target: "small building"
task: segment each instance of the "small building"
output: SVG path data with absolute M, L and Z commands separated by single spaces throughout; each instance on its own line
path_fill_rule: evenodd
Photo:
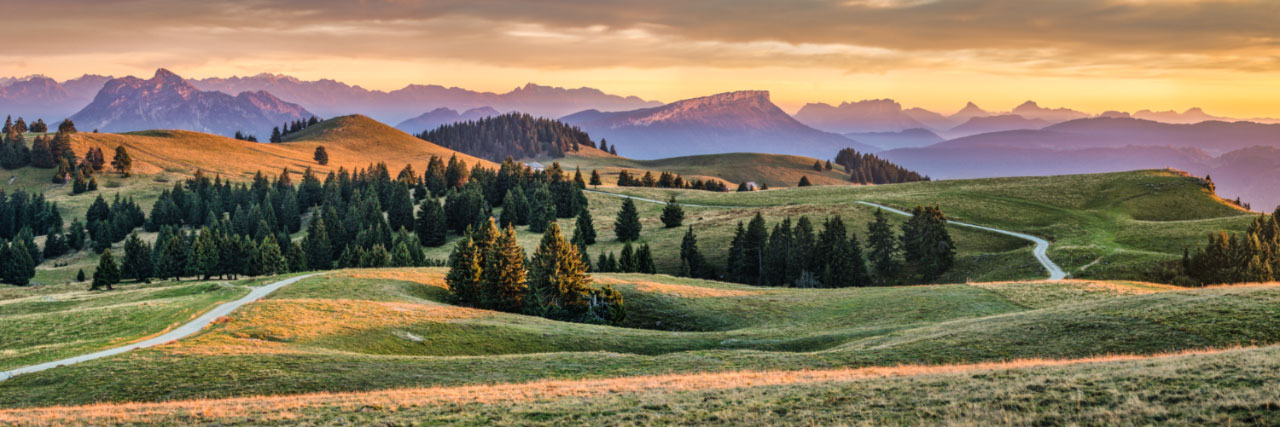
M 530 162 L 525 165 L 527 166 L 531 169 L 536 172 L 539 171 L 543 171 L 545 168 L 545 166 L 537 162 Z
M 755 182 L 751 181 L 753 182 L 748 182 L 746 183 L 747 191 L 755 191 L 759 190 L 759 187 Z

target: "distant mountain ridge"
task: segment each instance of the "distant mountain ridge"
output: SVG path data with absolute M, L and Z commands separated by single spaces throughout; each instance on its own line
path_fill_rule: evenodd
M 37 118 L 43 118 L 47 122 L 56 122 L 71 115 L 92 100 L 93 96 L 110 77 L 97 75 L 86 75 L 60 83 L 53 79 L 42 75 L 33 75 L 24 77 L 10 77 L 0 79 L 0 105 L 1 113 L 24 117 L 31 121 Z
M 416 134 L 435 129 L 443 125 L 467 121 L 472 121 L 488 117 L 498 116 L 503 113 L 487 106 L 467 110 L 461 113 L 450 108 L 442 107 L 404 121 L 394 126 L 398 129 L 411 134 Z
M 606 139 L 611 146 L 616 146 L 620 155 L 632 158 L 649 159 L 689 155 L 735 152 L 752 152 L 801 155 L 819 158 L 831 158 L 842 148 L 851 147 L 860 151 L 874 151 L 875 147 L 865 145 L 842 136 L 814 129 L 798 121 L 773 104 L 768 91 L 737 91 L 679 101 L 658 107 L 619 112 L 584 111 L 563 117 L 562 121 L 579 126 L 593 136 Z
M 586 109 L 599 109 L 608 111 L 627 110 L 662 105 L 655 101 L 649 101 L 633 96 L 622 96 L 607 94 L 597 89 L 584 87 L 573 89 L 527 84 L 504 93 L 482 92 L 455 87 L 413 84 L 388 92 L 373 90 L 328 79 L 306 81 L 285 75 L 263 73 L 254 76 L 198 79 L 190 82 L 201 90 L 214 90 L 229 93 L 264 90 L 301 105 L 322 115 L 333 116 L 358 113 L 367 115 L 385 123 L 400 123 L 426 111 L 442 108 L 461 110 L 489 107 L 502 112 L 519 111 L 538 116 L 554 118 Z
M 928 127 L 906 114 L 899 103 L 890 99 L 877 99 L 875 100 L 866 100 L 850 103 L 845 101 L 837 106 L 821 103 L 811 103 L 804 106 L 794 115 L 797 120 L 816 129 L 837 133 L 897 132 L 909 129 Z
M 158 69 L 151 79 L 145 80 L 135 77 L 126 77 L 107 81 L 90 104 L 70 117 L 81 130 L 98 129 L 104 132 L 124 132 L 155 129 L 175 129 L 227 135 L 240 131 L 258 135 L 262 139 L 269 135 L 271 129 L 286 122 L 310 118 L 313 114 L 298 105 L 283 101 L 264 91 L 244 92 L 234 96 L 219 92 L 201 91 L 179 76 L 165 69 Z

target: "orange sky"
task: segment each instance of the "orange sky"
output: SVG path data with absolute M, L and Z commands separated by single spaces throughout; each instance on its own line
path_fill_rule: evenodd
M 1205 108 L 1209 113 L 1239 117 L 1280 116 L 1280 2 L 1264 0 L 729 0 L 654 0 L 642 2 L 603 0 L 371 0 L 207 1 L 121 0 L 44 0 L 10 7 L 41 19 L 8 20 L 1 28 L 0 75 L 45 74 L 62 80 L 86 73 L 147 76 L 162 66 L 189 78 L 278 72 L 306 79 L 330 78 L 385 91 L 416 82 L 503 92 L 527 82 L 568 87 L 591 86 L 613 93 L 667 101 L 738 89 L 770 89 L 776 102 L 791 112 L 807 102 L 837 102 L 882 98 L 949 113 L 971 100 L 990 110 L 1007 110 L 1029 98 L 1049 107 L 1070 107 L 1086 111 Z

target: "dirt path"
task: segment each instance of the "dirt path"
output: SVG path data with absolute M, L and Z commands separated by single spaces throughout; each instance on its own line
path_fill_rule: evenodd
M 255 288 L 247 295 L 237 300 L 222 304 L 215 307 L 199 317 L 170 331 L 155 337 L 134 343 L 79 356 L 18 368 L 8 371 L 0 372 L 0 382 L 18 375 L 43 371 L 57 367 L 79 363 L 115 355 L 138 349 L 155 346 L 171 342 L 194 334 L 210 324 L 220 317 L 225 316 L 244 305 L 258 300 L 283 287 L 321 273 L 314 273 L 283 280 Z

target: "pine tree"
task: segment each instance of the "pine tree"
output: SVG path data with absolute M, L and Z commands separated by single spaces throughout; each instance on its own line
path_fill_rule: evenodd
M 132 160 L 126 148 L 122 144 L 116 148 L 111 164 L 114 170 L 119 173 L 127 177 L 130 176 L 132 165 Z
M 442 159 L 438 156 L 434 155 L 430 157 L 427 169 L 424 175 L 424 182 L 430 192 L 437 197 L 444 195 L 447 189 L 446 174 L 446 167 Z
M 162 277 L 171 278 L 176 281 L 186 274 L 188 256 L 187 246 L 185 240 L 181 235 L 181 232 L 176 232 L 171 236 L 166 244 L 162 246 L 157 245 L 157 249 L 163 249 L 157 263 L 159 268 L 159 272 Z
M 632 198 L 625 198 L 615 221 L 615 235 L 619 241 L 626 242 L 638 240 L 642 230 L 642 226 L 639 220 L 637 209 Z
M 392 192 L 390 198 L 387 203 L 387 220 L 388 224 L 393 231 L 402 229 L 411 230 L 415 229 L 413 202 L 408 187 L 403 184 L 394 184 L 395 189 Z
M 260 273 L 264 275 L 273 275 L 285 273 L 289 271 L 288 263 L 282 252 L 275 235 L 268 234 L 257 248 L 260 269 Z
M 137 233 L 133 232 L 126 240 L 124 246 L 124 258 L 122 262 L 121 269 L 122 276 L 143 283 L 149 283 L 150 279 L 154 273 L 152 257 L 152 249 L 148 244 L 142 241 Z
M 596 232 L 594 228 L 593 221 L 589 209 L 581 209 L 577 217 L 573 240 L 577 241 L 581 240 L 586 245 L 596 244 Z
M 761 283 L 775 286 L 788 284 L 792 275 L 789 260 L 793 242 L 790 218 L 786 218 L 780 223 L 775 225 L 766 245 Z
M 896 258 L 897 248 L 897 239 L 885 215 L 881 209 L 876 209 L 873 222 L 868 224 L 868 245 L 870 249 L 869 258 L 875 272 L 876 280 L 882 283 L 887 283 L 895 279 L 900 267 Z
M 594 187 L 599 187 L 597 186 L 603 185 L 601 177 L 597 170 L 593 169 L 591 173 L 589 184 Z
M 310 270 L 326 270 L 332 268 L 332 255 L 333 251 L 326 228 L 325 224 L 323 219 L 315 219 L 310 224 L 307 231 L 307 235 L 304 239 L 302 245 L 306 253 L 307 263 Z
M 216 275 L 220 272 L 222 255 L 220 242 L 210 229 L 202 227 L 196 237 L 192 244 L 192 257 L 190 267 L 188 273 L 192 275 L 202 277 L 202 280 L 209 280 L 212 276 Z
M 907 264 L 912 266 L 915 273 L 921 280 L 932 281 L 951 268 L 955 253 L 954 244 L 945 227 L 946 219 L 937 205 L 927 207 L 917 206 L 913 211 L 912 218 L 902 225 L 901 247 Z
M 618 256 L 618 271 L 621 272 L 632 273 L 637 271 L 637 263 L 635 258 L 634 249 L 630 242 L 625 243 Z
M 76 276 L 76 281 L 79 282 L 84 282 L 86 279 L 86 274 L 85 274 L 83 269 L 79 269 Z
M 438 247 L 445 244 L 448 230 L 444 211 L 438 200 L 432 197 L 428 197 L 421 203 L 415 230 L 422 245 L 430 247 Z
M 746 281 L 745 266 L 744 258 L 746 257 L 745 244 L 745 228 L 742 222 L 739 221 L 728 251 L 726 270 L 729 281 L 737 282 L 741 283 Z
M 523 308 L 523 300 L 527 293 L 527 272 L 524 264 L 525 255 L 516 238 L 514 227 L 508 226 L 490 248 L 485 260 L 482 276 L 484 295 L 484 306 L 501 311 L 515 312 Z
M 323 145 L 320 145 L 316 147 L 313 158 L 320 165 L 327 165 L 329 162 L 329 156 L 327 153 L 327 151 Z
M 649 274 L 656 274 L 656 267 L 653 261 L 651 249 L 647 243 L 641 245 L 634 255 L 635 268 L 635 272 Z
M 29 252 L 23 245 L 16 241 L 10 244 L 0 239 L 0 277 L 4 282 L 19 286 L 25 286 L 30 283 L 30 279 L 34 277 L 36 262 L 31 256 Z
M 681 226 L 684 218 L 684 213 L 681 205 L 678 203 L 673 194 L 670 198 L 663 210 L 661 216 L 661 220 L 666 227 L 667 228 L 675 228 Z
M 589 294 L 591 278 L 587 273 L 575 246 L 564 239 L 558 225 L 553 223 L 548 227 L 537 250 L 531 260 L 525 309 L 527 313 L 555 319 L 571 320 L 580 318 L 590 310 Z
M 692 226 L 690 226 L 683 238 L 681 245 L 680 257 L 681 263 L 679 276 L 699 278 L 707 278 L 711 275 L 706 271 L 708 267 L 705 260 L 697 246 L 697 240 Z
M 101 256 L 97 269 L 93 275 L 93 280 L 90 290 L 99 290 L 104 288 L 109 291 L 113 289 L 113 285 L 120 282 L 120 271 L 112 255 L 110 250 L 105 250 Z
M 445 179 L 447 188 L 461 188 L 467 182 L 469 175 L 466 162 L 458 159 L 456 155 L 452 155 L 445 169 Z
M 768 238 L 768 234 L 763 217 L 759 213 L 748 223 L 743 242 L 742 272 L 744 283 L 753 284 L 759 284 L 763 270 L 763 262 L 765 246 Z

